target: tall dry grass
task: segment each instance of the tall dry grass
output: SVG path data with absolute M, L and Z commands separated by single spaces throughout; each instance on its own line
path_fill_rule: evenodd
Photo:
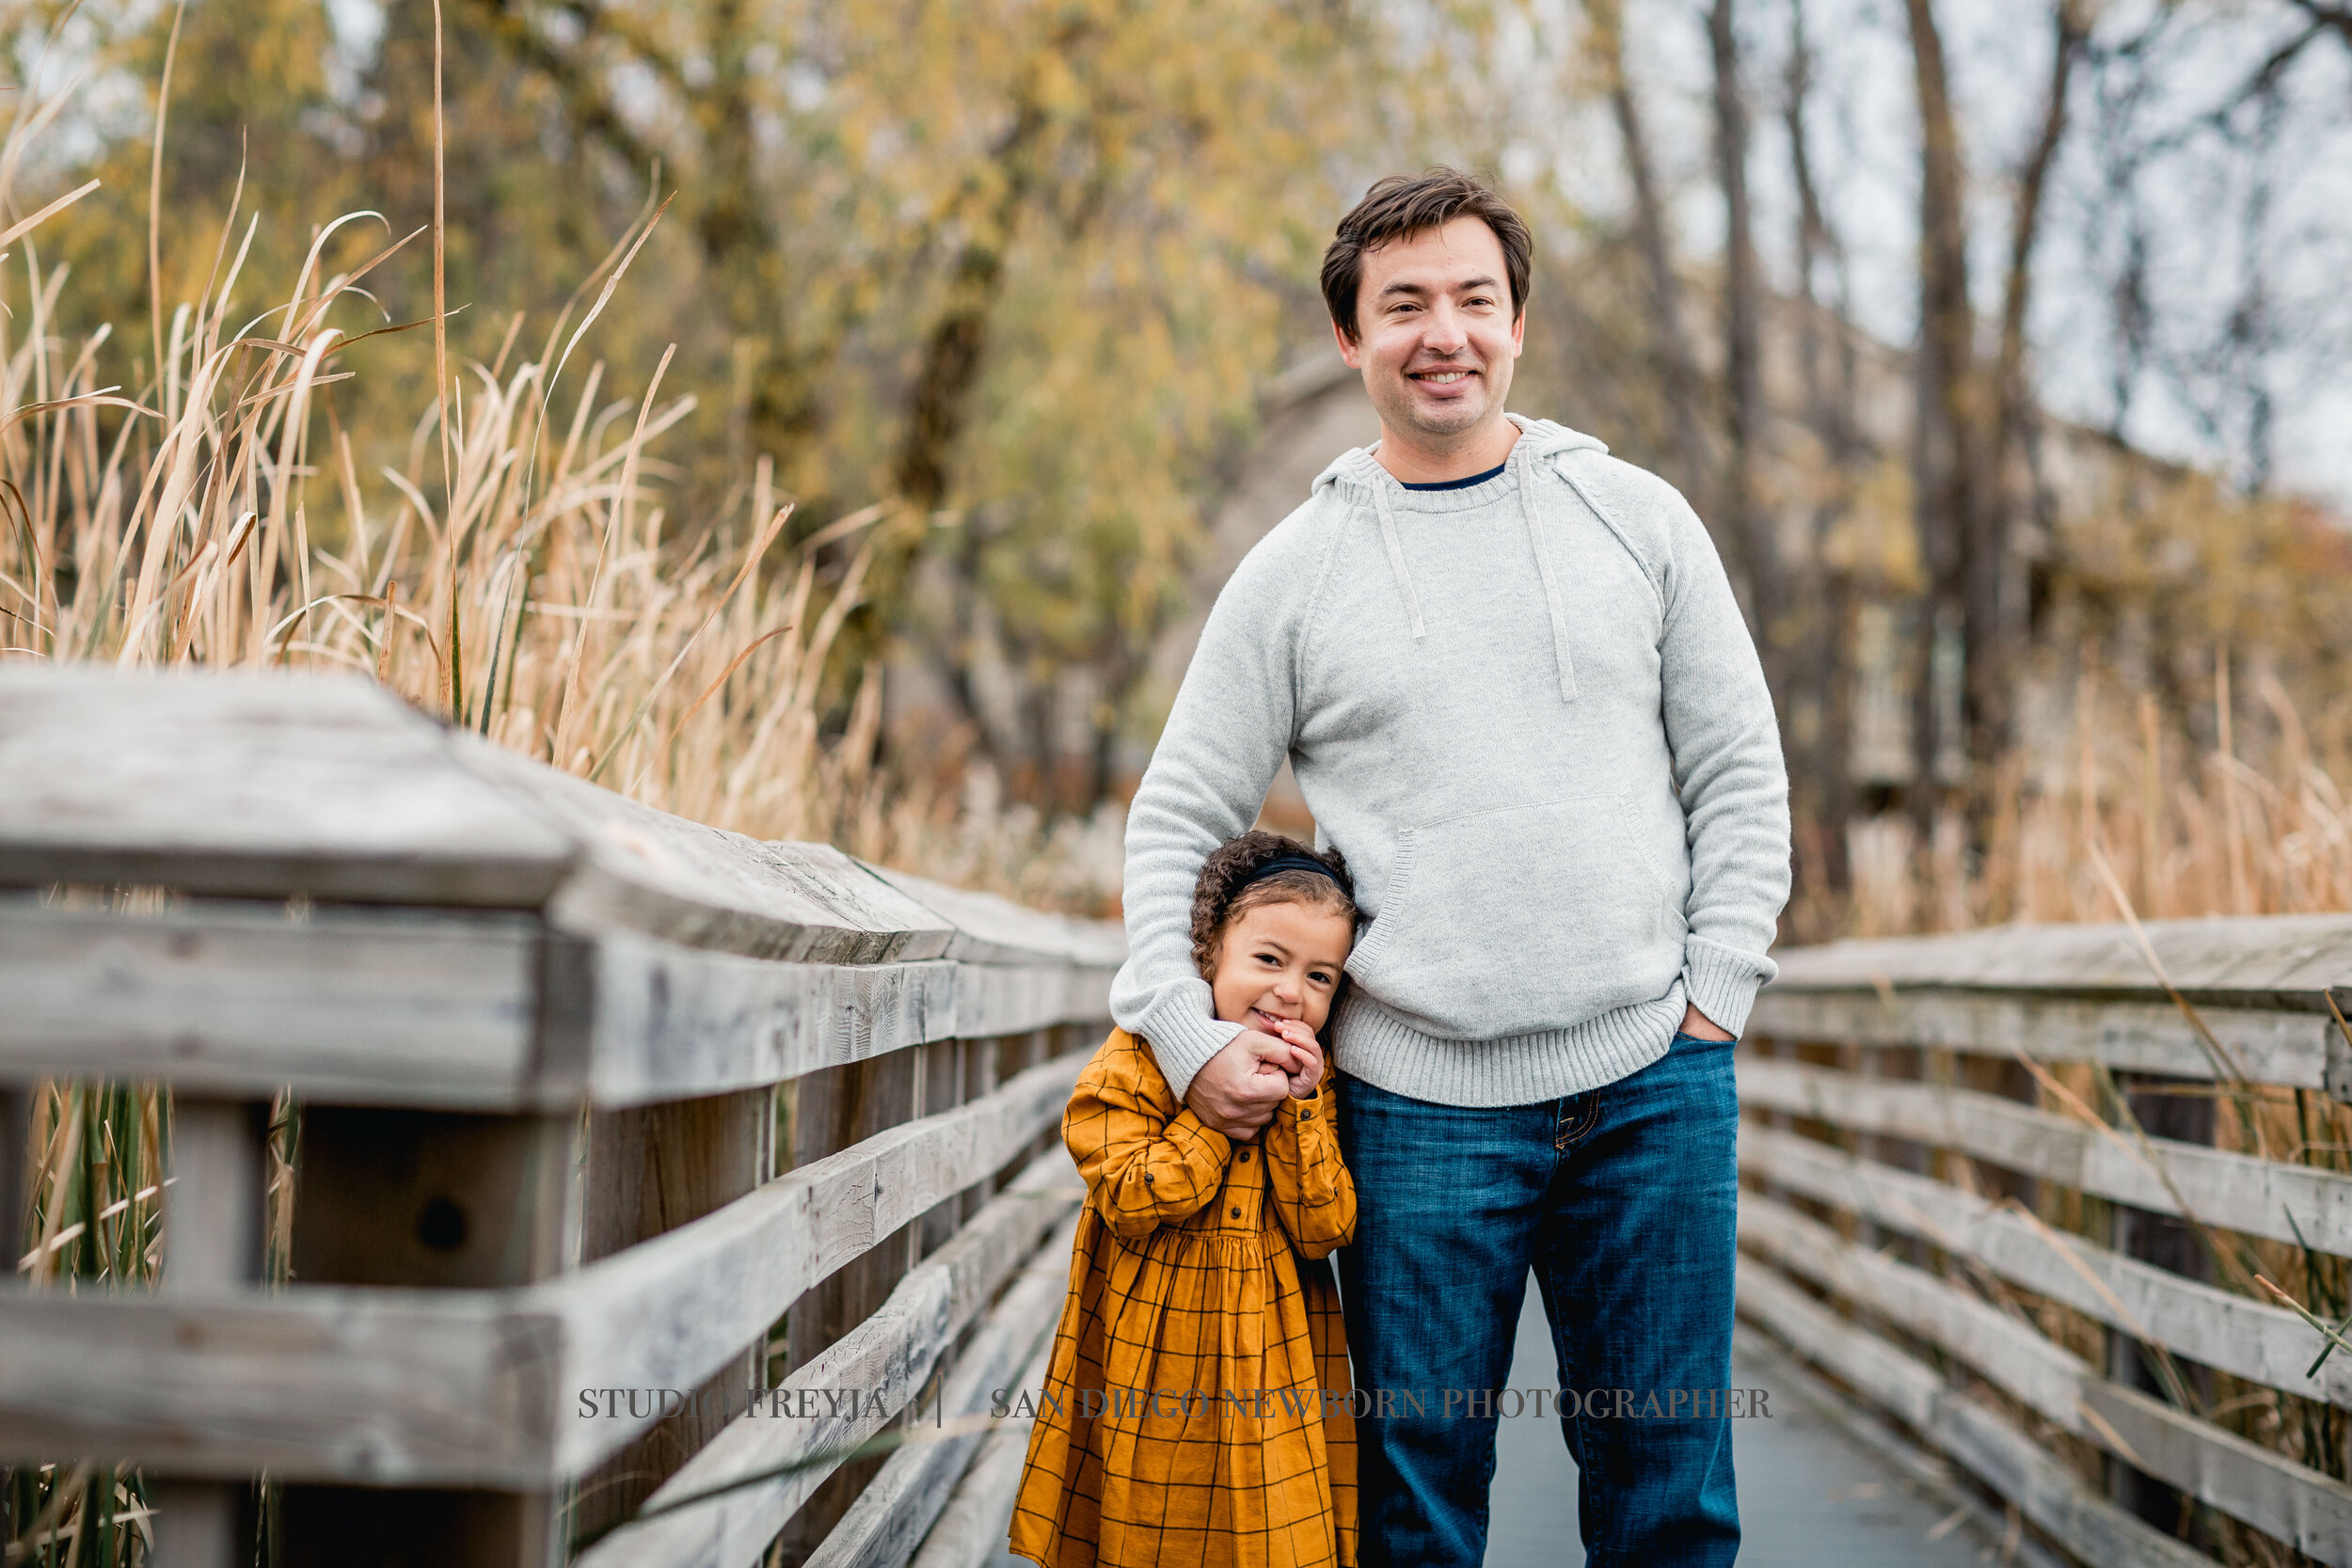
M 2215 648 L 2210 683 L 2196 712 L 2166 714 L 2153 695 L 2091 662 L 2070 683 L 2044 682 L 2030 694 L 2036 732 L 2004 772 L 1980 851 L 1970 853 L 1965 823 L 1949 817 L 1923 849 L 1899 816 L 1859 822 L 1849 834 L 1855 889 L 1840 924 L 1845 935 L 1872 936 L 1966 928 L 2006 922 L 2098 922 L 2123 919 L 2124 899 L 2139 919 L 2352 911 L 2352 737 L 2343 728 L 2349 714 L 2323 707 L 2324 734 L 2315 736 L 2282 680 L 2261 662 Z M 2251 705 L 2233 688 L 2232 666 L 2254 668 Z
M 158 374 L 126 390 L 101 369 L 132 358 L 108 328 L 71 341 L 56 325 L 70 270 L 40 255 L 37 229 L 64 200 L 18 220 L 17 181 L 66 101 L 20 91 L 0 154 L 0 245 L 8 245 L 0 313 L 0 657 L 159 666 L 338 669 L 375 677 L 429 713 L 675 813 L 769 838 L 836 838 L 875 855 L 903 844 L 988 839 L 930 813 L 892 806 L 869 765 L 880 707 L 877 677 L 828 672 L 828 656 L 860 596 L 883 508 L 842 518 L 786 546 L 787 504 L 762 464 L 713 516 L 679 519 L 662 502 L 656 443 L 691 412 L 692 400 L 661 395 L 667 357 L 627 397 L 592 350 L 594 329 L 660 214 L 645 212 L 562 313 L 528 341 L 518 315 L 488 359 L 454 365 L 404 442 L 405 461 L 368 467 L 360 454 L 386 443 L 341 424 L 334 388 L 369 369 L 370 336 L 437 325 L 385 323 L 365 289 L 376 269 L 417 261 L 421 233 L 356 246 L 381 221 L 358 214 L 324 228 L 295 277 L 264 283 L 244 270 L 258 214 L 228 213 L 198 292 L 131 328 Z M 33 1095 L 29 1213 L 11 1217 L 9 1260 L 33 1290 L 144 1289 L 156 1277 L 168 1203 L 170 1099 L 151 1086 L 54 1082 Z M 141 1560 L 148 1544 L 143 1486 L 135 1472 L 71 1464 L 13 1468 L 0 1484 L 8 1563 L 111 1564 Z M 272 1275 L 281 1278 L 299 1109 L 282 1098 L 274 1123 Z M 54 890 L 49 896 L 145 909 L 164 896 L 153 890 Z
M 1980 849 L 1968 851 L 1966 823 L 1947 819 L 1923 848 L 1899 817 L 1860 824 L 1851 836 L 1856 886 L 1847 916 L 1851 934 L 1871 936 L 1966 928 L 2001 922 L 2099 922 L 2352 911 L 2352 786 L 2344 713 L 2323 706 L 2318 736 L 2266 660 L 2214 649 L 2198 712 L 2166 713 L 2153 694 L 2083 655 L 2070 681 L 2044 680 L 2027 693 L 2030 735 L 2002 781 Z M 2213 1085 L 2124 1082 L 2100 1066 L 2042 1066 L 2020 1057 L 2010 1074 L 2042 1108 L 2121 1137 L 2152 1170 L 2169 1176 L 2169 1164 L 2142 1121 L 2185 1100 L 2207 1101 L 2212 1115 L 2202 1140 L 2227 1150 L 2352 1176 L 2352 1109 L 2320 1092 L 2251 1083 L 2227 1069 Z M 2154 1382 L 2176 1403 L 2337 1481 L 2352 1481 L 2352 1412 L 2189 1365 L 2152 1345 L 2143 1351 Z M 2202 1274 L 2219 1288 L 2273 1306 L 2291 1302 L 2312 1319 L 2312 1356 L 2328 1349 L 2328 1331 L 2352 1336 L 2352 1262 L 2322 1251 L 2225 1231 L 2197 1215 L 2194 1186 L 2175 1184 Z M 1947 1259 L 1947 1277 L 2017 1312 L 2094 1366 L 2106 1365 L 2112 1332 L 2091 1319 Z M 2312 1560 L 2214 1509 L 2190 1503 L 2171 1524 L 2225 1563 L 2287 1568 Z M 2115 1242 L 2114 1206 L 2043 1182 L 2032 1204 L 2042 1220 L 2104 1246 Z M 1976 1393 L 2004 1407 L 2097 1486 L 2109 1462 L 1987 1384 Z M 1949 1149 L 1937 1156 L 1946 1179 L 1992 1196 L 2005 1183 Z M 1919 1053 L 1925 1077 L 1949 1077 L 1960 1069 L 1948 1053 Z M 2201 1117 L 2156 1128 L 2155 1137 L 2185 1135 Z

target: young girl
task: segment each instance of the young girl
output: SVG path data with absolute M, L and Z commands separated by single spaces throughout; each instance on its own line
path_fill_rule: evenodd
M 1281 1037 L 1295 1048 L 1286 1098 L 1258 1137 L 1238 1143 L 1202 1124 L 1173 1094 L 1144 1041 L 1115 1029 L 1080 1077 L 1062 1131 L 1089 1192 L 1074 1244 L 1072 1281 L 1012 1520 L 1010 1551 L 1050 1568 L 1308 1568 L 1356 1563 L 1355 1454 L 1346 1355 L 1337 1294 L 1325 1256 L 1353 1234 L 1355 1190 L 1339 1156 L 1332 1097 L 1319 1091 L 1325 1060 L 1314 1033 L 1327 1020 L 1354 938 L 1357 913 L 1343 860 L 1258 831 L 1223 845 L 1203 865 L 1192 911 L 1194 958 L 1212 990 L 1216 1017 Z

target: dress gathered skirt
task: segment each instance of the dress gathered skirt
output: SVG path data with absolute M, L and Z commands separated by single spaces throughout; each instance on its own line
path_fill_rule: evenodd
M 1286 1100 L 1257 1141 L 1235 1144 L 1182 1107 L 1141 1040 L 1115 1030 L 1082 1075 L 1064 1119 L 1063 1136 L 1089 1189 L 1073 1250 L 1070 1291 L 1043 1389 L 1025 1391 L 1037 1414 L 1009 1533 L 1012 1553 L 1051 1568 L 1352 1568 L 1356 1561 L 1356 1461 L 1350 1378 L 1337 1292 L 1325 1256 L 1352 1234 L 1356 1200 L 1337 1146 L 1334 1096 Z

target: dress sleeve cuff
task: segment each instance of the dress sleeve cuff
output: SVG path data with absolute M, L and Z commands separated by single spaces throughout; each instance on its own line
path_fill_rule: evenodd
M 1757 990 L 1778 969 L 1769 958 L 1744 952 L 1694 936 L 1686 939 L 1686 958 L 1683 974 L 1687 1000 L 1704 1016 L 1735 1037 L 1742 1035 Z
M 1178 1101 L 1184 1100 L 1196 1074 L 1242 1030 L 1242 1024 L 1216 1020 L 1198 1006 L 1199 996 L 1188 987 L 1181 988 L 1143 1022 L 1139 1032 Z

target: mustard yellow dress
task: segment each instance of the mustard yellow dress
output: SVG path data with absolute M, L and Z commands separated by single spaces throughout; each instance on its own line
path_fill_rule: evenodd
M 1063 1137 L 1089 1189 L 1073 1248 L 1071 1283 L 1011 1522 L 1010 1551 L 1047 1568 L 1309 1568 L 1356 1564 L 1356 1460 L 1348 1367 L 1338 1296 L 1325 1256 L 1353 1234 L 1355 1194 L 1338 1149 L 1333 1095 L 1285 1101 L 1256 1143 L 1237 1144 L 1203 1124 L 1177 1100 L 1142 1041 L 1115 1030 L 1082 1074 L 1063 1120 Z

